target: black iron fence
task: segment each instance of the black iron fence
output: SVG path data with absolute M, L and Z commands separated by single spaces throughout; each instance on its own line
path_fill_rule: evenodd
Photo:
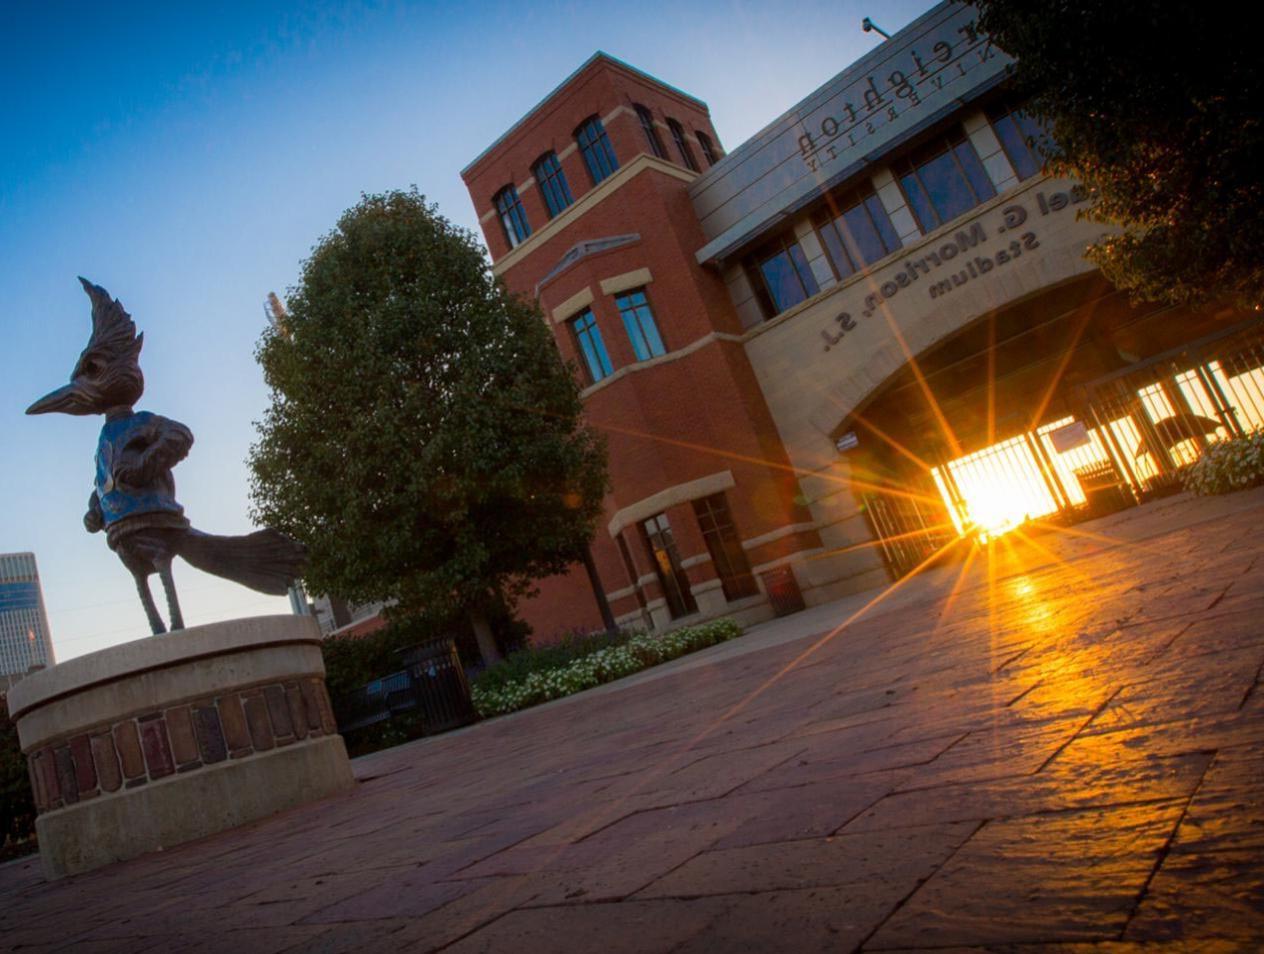
M 404 669 L 375 680 L 334 700 L 334 707 L 340 733 L 348 735 L 405 715 L 419 725 L 419 735 L 435 734 L 471 723 L 477 718 L 470 696 L 469 685 L 453 640 L 449 639 L 412 648 L 402 653 Z
M 1150 357 L 1081 386 L 1070 404 L 1077 411 L 942 463 L 929 473 L 958 534 L 995 535 L 1036 519 L 1073 522 L 1107 514 L 1181 489 L 1186 469 L 1214 442 L 1264 431 L 1264 322 L 1254 319 Z M 945 541 L 942 515 L 915 495 L 864 494 L 863 511 L 893 578 L 909 573 Z

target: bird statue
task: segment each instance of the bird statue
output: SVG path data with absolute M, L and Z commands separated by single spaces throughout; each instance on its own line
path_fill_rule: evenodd
M 172 577 L 172 560 L 178 555 L 197 568 L 268 594 L 283 595 L 300 574 L 307 558 L 303 545 L 278 531 L 268 528 L 244 536 L 219 536 L 193 529 L 176 498 L 172 468 L 187 456 L 194 440 L 191 431 L 183 424 L 147 411 L 133 411 L 145 385 L 138 360 L 144 340 L 120 302 L 99 286 L 79 278 L 92 303 L 92 334 L 72 373 L 70 383 L 42 397 L 28 408 L 26 414 L 59 413 L 106 416 L 97 447 L 95 484 L 83 521 L 88 532 L 105 531 L 107 541 L 132 575 L 154 635 L 167 631 L 149 588 L 148 576 L 158 573 L 166 595 L 171 631 L 185 628 Z

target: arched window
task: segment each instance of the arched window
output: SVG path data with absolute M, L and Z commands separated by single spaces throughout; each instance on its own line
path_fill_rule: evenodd
M 668 118 L 667 123 L 677 148 L 686 167 L 695 172 L 700 171 L 698 164 L 686 139 L 684 131 L 680 124 L 674 119 Z
M 618 161 L 600 118 L 595 115 L 583 122 L 575 131 L 575 138 L 594 185 L 598 184 L 616 171 L 619 167 Z
M 534 176 L 541 190 L 550 218 L 554 217 L 570 205 L 573 200 L 564 172 L 555 153 L 551 151 L 540 158 L 532 168 Z
M 667 155 L 665 150 L 656 130 L 652 114 L 648 108 L 640 104 L 633 105 L 652 153 L 656 158 L 666 159 Z
M 709 166 L 714 166 L 721 156 L 710 138 L 705 133 L 695 130 L 695 135 L 698 141 L 704 156 Z
M 511 248 L 517 246 L 531 234 L 531 229 L 515 187 L 511 184 L 501 189 L 493 198 L 494 204 Z

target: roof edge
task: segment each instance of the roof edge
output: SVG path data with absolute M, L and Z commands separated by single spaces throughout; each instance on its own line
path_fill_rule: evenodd
M 499 146 L 510 138 L 552 100 L 581 75 L 597 62 L 605 62 L 622 69 L 637 77 L 664 88 L 698 106 L 709 114 L 709 107 L 705 102 L 662 80 L 602 50 L 597 50 L 525 113 L 505 131 L 460 170 L 462 178 Z

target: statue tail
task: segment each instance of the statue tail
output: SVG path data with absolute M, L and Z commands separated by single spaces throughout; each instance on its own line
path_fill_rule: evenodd
M 266 528 L 244 536 L 221 536 L 190 529 L 180 541 L 177 553 L 193 566 L 208 573 L 228 579 L 263 593 L 283 596 L 291 584 L 301 575 L 306 559 L 306 549 L 302 544 L 276 530 Z

